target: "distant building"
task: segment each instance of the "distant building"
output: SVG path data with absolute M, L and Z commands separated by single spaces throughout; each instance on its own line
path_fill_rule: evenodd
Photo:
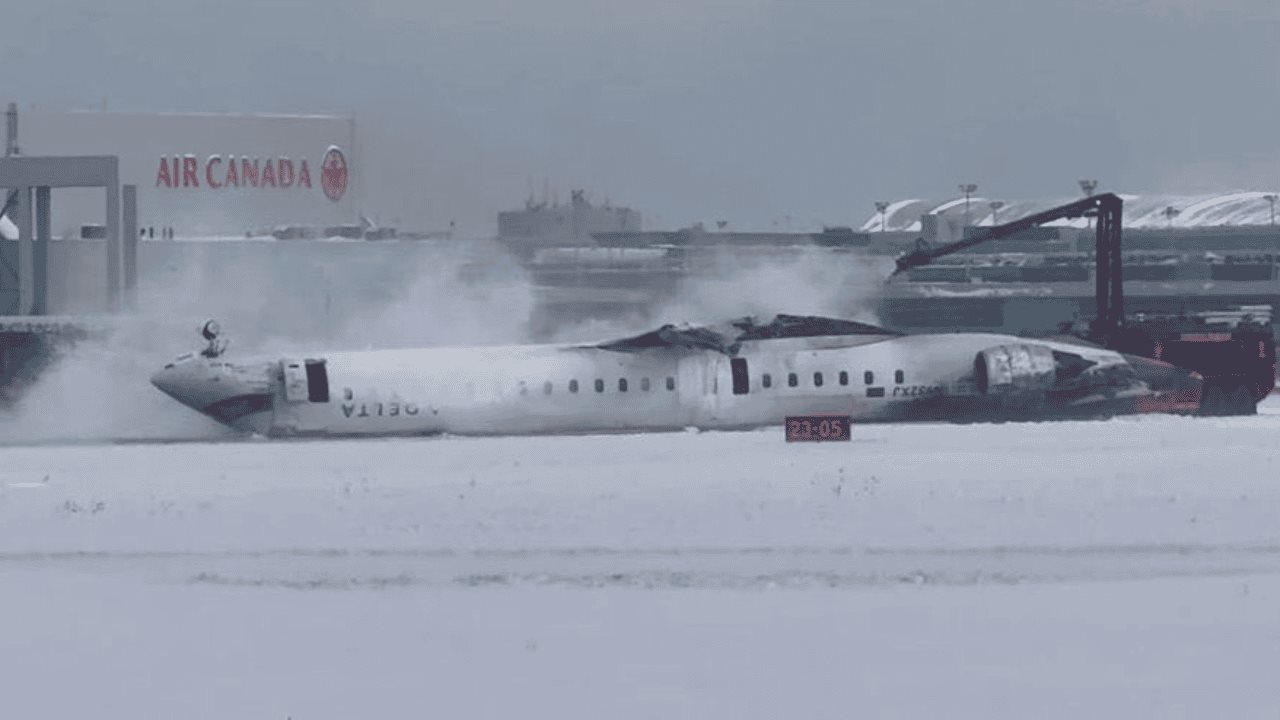
M 498 216 L 499 238 L 517 245 L 592 245 L 592 236 L 599 233 L 640 232 L 642 224 L 640 213 L 630 208 L 592 205 L 586 198 L 584 190 L 573 190 L 569 205 L 527 202 L 523 210 L 500 212 Z
M 1194 195 L 1154 195 L 1121 194 L 1124 203 L 1123 228 L 1128 229 L 1184 229 L 1274 225 L 1277 193 L 1269 191 L 1239 191 Z M 1047 199 L 994 201 L 985 197 L 955 198 L 944 201 L 917 199 L 905 199 L 887 203 L 884 211 L 871 214 L 861 226 L 860 231 L 870 233 L 889 232 L 923 233 L 944 241 L 961 237 L 963 225 L 979 227 L 1008 222 L 1080 198 L 1073 196 Z M 1086 228 L 1092 221 L 1083 217 L 1072 220 L 1054 221 L 1051 226 Z

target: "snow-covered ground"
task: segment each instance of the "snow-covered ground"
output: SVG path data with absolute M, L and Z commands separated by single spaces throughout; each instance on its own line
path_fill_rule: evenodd
M 860 426 L 850 444 L 784 444 L 780 429 L 744 433 L 272 443 L 256 442 L 0 447 L 0 717 L 191 718 L 514 717 L 1278 717 L 1280 710 L 1280 407 L 1252 419 L 1129 418 L 1099 423 Z

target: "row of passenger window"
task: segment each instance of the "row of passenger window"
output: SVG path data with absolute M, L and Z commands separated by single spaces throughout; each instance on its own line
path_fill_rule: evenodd
M 822 387 L 825 381 L 823 372 L 814 372 L 812 377 L 813 387 Z M 766 389 L 773 387 L 773 378 L 769 372 L 761 375 L 761 386 Z M 795 373 L 787 373 L 787 386 L 793 388 L 799 386 L 799 376 Z M 617 392 L 625 392 L 629 391 L 629 381 L 625 378 L 618 378 L 617 383 Z M 841 370 L 837 376 L 838 385 L 845 386 L 849 385 L 849 373 Z M 869 386 L 875 384 L 875 375 L 871 370 L 863 373 L 863 383 Z M 650 378 L 642 377 L 638 386 L 643 393 L 651 391 Z M 573 379 L 568 382 L 567 388 L 570 393 L 578 393 L 580 389 L 579 380 Z M 665 380 L 666 391 L 676 391 L 676 378 L 669 376 Z M 594 391 L 602 394 L 605 390 L 605 381 L 601 379 L 594 379 Z M 903 384 L 905 380 L 904 370 L 895 370 L 894 379 L 895 384 Z M 543 383 L 543 393 L 548 396 L 554 393 L 554 384 L 550 381 Z M 527 385 L 522 381 L 519 386 L 520 395 L 525 395 L 528 391 Z
M 814 387 L 822 387 L 825 381 L 823 372 L 813 372 L 812 381 Z M 796 373 L 787 373 L 787 387 L 797 387 L 800 379 Z M 845 386 L 849 385 L 849 373 L 845 371 L 840 371 L 837 376 L 838 385 Z M 863 373 L 863 383 L 869 386 L 875 384 L 875 375 L 871 370 Z M 771 388 L 773 383 L 770 373 L 764 373 L 761 377 L 761 384 L 763 388 Z M 894 376 L 894 383 L 899 384 L 905 383 L 905 374 L 903 370 L 896 370 Z
M 650 378 L 644 377 L 640 379 L 639 387 L 642 392 L 648 392 L 652 389 Z M 626 393 L 630 388 L 627 378 L 620 378 L 617 382 L 617 391 Z M 578 393 L 580 389 L 579 380 L 573 379 L 568 382 L 567 388 L 570 393 Z M 665 380 L 665 387 L 667 391 L 674 391 L 676 387 L 676 378 L 668 376 Z M 605 390 L 605 381 L 601 379 L 594 379 L 594 391 L 602 394 Z M 550 396 L 554 391 L 554 384 L 550 381 L 543 383 L 543 393 Z M 519 386 L 520 394 L 527 394 L 529 387 L 522 381 Z

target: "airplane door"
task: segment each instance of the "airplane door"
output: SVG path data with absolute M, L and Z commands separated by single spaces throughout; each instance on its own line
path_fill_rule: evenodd
M 715 403 L 717 387 L 717 358 L 723 360 L 722 356 L 705 353 L 698 353 L 680 358 L 678 364 L 679 386 L 679 396 L 688 416 L 687 422 L 699 423 L 714 418 L 716 408 Z
M 731 368 L 732 391 L 734 395 L 744 395 L 749 393 L 749 374 L 747 362 L 746 358 L 732 358 L 730 362 Z
M 327 403 L 329 399 L 328 375 L 325 359 L 309 359 L 302 361 L 294 359 L 281 360 L 285 400 L 292 403 L 308 402 L 317 403 Z
M 280 361 L 281 393 L 285 402 L 275 402 L 272 424 L 272 432 L 286 435 L 295 433 L 323 431 L 327 428 L 330 397 L 327 365 L 325 359 L 293 359 L 287 358 Z
M 289 402 L 305 402 L 308 398 L 308 385 L 306 371 L 304 365 L 301 361 L 293 359 L 286 359 L 281 361 L 283 376 L 283 386 L 285 399 Z

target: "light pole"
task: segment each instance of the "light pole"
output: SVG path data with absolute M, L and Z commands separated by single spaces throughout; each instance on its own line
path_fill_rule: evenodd
M 1266 194 L 1262 197 L 1270 203 L 1270 225 L 1274 227 L 1275 225 L 1275 210 L 1276 202 L 1280 197 L 1276 194 Z
M 886 213 L 890 203 L 886 201 L 875 201 L 874 205 L 881 218 L 881 227 L 880 231 L 883 233 L 886 229 Z
M 959 191 L 965 196 L 964 228 L 968 226 L 970 205 L 970 198 L 977 190 L 977 184 L 970 183 L 958 184 Z
M 1098 183 L 1097 179 L 1079 179 L 1078 183 L 1083 193 L 1088 197 L 1092 197 L 1093 194 L 1097 187 Z M 1087 228 L 1092 229 L 1092 216 L 1086 213 Z
M 998 212 L 1006 204 L 1000 200 L 990 201 L 989 205 L 993 214 L 992 226 L 999 224 Z

